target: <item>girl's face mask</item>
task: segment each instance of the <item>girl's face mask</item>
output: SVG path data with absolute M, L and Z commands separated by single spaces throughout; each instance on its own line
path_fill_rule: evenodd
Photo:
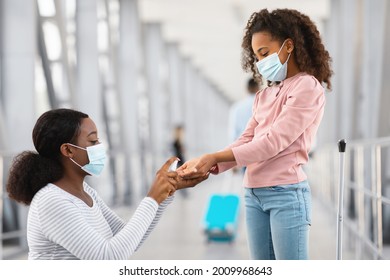
M 71 158 L 69 159 L 90 175 L 95 176 L 99 176 L 103 170 L 103 169 L 105 165 L 106 157 L 106 151 L 104 145 L 100 143 L 96 145 L 90 146 L 86 148 L 80 147 L 76 145 L 69 143 L 67 143 L 67 144 L 80 149 L 85 150 L 87 151 L 88 159 L 89 159 L 89 163 L 83 166 L 82 166 L 76 162 Z
M 287 64 L 290 57 L 291 53 L 289 54 L 287 59 L 285 63 L 283 65 L 281 62 L 279 58 L 279 54 L 284 45 L 286 41 L 284 41 L 281 47 L 277 53 L 274 53 L 261 60 L 257 62 L 256 61 L 256 65 L 260 74 L 267 80 L 273 82 L 281 81 L 285 79 L 286 79 L 287 73 Z

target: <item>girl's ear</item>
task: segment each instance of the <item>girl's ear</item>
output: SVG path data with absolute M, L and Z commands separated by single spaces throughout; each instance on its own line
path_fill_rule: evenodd
M 70 145 L 66 144 L 62 144 L 60 147 L 60 153 L 64 156 L 69 158 L 73 158 L 74 154 L 72 150 L 72 147 Z
M 294 49 L 294 43 L 292 39 L 287 39 L 286 43 L 287 51 L 288 53 L 292 53 L 292 52 Z

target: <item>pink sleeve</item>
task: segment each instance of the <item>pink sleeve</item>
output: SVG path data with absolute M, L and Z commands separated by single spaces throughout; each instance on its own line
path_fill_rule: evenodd
M 290 145 L 313 123 L 317 116 L 322 110 L 325 103 L 325 99 L 323 87 L 314 79 L 303 79 L 295 85 L 295 89 L 289 94 L 280 114 L 271 126 L 268 132 L 261 135 L 257 136 L 250 142 L 232 147 L 232 150 L 238 166 L 245 166 L 255 162 L 259 162 L 267 160 L 273 157 L 285 149 Z

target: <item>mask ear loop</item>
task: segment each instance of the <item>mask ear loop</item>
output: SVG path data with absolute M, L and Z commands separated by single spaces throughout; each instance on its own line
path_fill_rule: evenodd
M 287 40 L 287 38 L 283 43 L 277 54 L 278 54 L 279 57 L 279 54 L 284 46 Z M 289 52 L 288 57 L 286 61 L 283 65 L 287 63 L 288 62 L 291 55 L 291 52 L 290 54 Z
M 284 46 L 286 41 L 288 40 L 286 39 L 283 43 L 279 50 L 277 54 L 279 55 L 279 54 Z
M 289 53 L 288 57 L 285 63 L 283 64 L 286 64 L 289 60 L 291 53 Z
M 77 148 L 87 151 L 87 149 L 82 147 L 80 147 L 76 145 L 69 143 L 67 143 L 67 144 L 76 148 Z M 74 160 L 73 159 L 69 157 L 70 160 L 74 163 L 81 168 L 84 168 Z
M 71 158 L 69 158 L 71 161 L 81 168 L 82 168 L 82 166 L 76 162 L 76 161 Z
M 65 143 L 67 144 L 74 147 L 81 149 L 86 151 L 87 149 L 76 145 L 69 143 Z

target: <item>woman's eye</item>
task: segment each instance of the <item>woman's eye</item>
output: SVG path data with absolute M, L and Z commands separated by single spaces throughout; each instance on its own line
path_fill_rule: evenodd
M 99 140 L 94 140 L 90 141 L 93 145 L 95 145 L 99 143 Z
M 261 54 L 262 57 L 266 57 L 267 56 L 269 52 L 265 52 L 267 53 Z

